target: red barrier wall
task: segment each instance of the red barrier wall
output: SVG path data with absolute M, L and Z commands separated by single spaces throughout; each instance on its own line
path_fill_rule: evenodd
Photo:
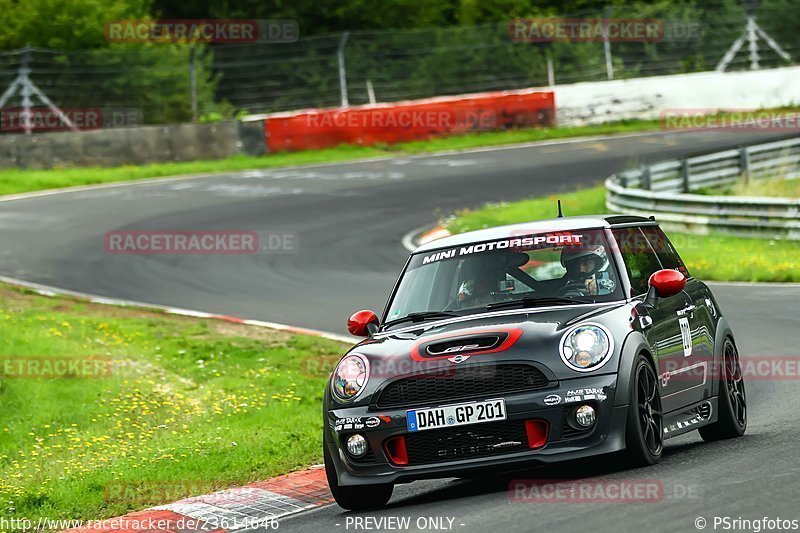
M 275 152 L 324 148 L 344 144 L 368 145 L 378 143 L 393 143 L 426 139 L 437 136 L 524 126 L 551 126 L 555 124 L 554 92 L 509 93 L 505 92 L 470 96 L 355 107 L 347 109 L 329 109 L 270 115 L 265 121 L 268 152 Z

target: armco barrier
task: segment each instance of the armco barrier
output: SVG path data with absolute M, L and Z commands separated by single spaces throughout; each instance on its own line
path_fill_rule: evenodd
M 606 180 L 606 207 L 612 211 L 648 216 L 655 214 L 664 226 L 672 229 L 706 233 L 710 230 L 740 236 L 800 240 L 800 200 L 789 198 L 772 198 L 704 195 L 694 193 L 701 189 L 743 181 L 774 178 L 789 179 L 800 179 L 800 137 L 789 138 L 706 154 L 679 160 L 665 161 L 613 175 Z
M 370 145 L 377 143 L 393 143 L 426 139 L 437 136 L 524 126 L 552 126 L 555 122 L 555 105 L 553 92 L 521 92 L 486 93 L 484 94 L 356 107 L 345 109 L 332 109 L 274 114 L 267 117 L 265 123 L 268 151 L 273 152 L 326 148 L 342 144 Z

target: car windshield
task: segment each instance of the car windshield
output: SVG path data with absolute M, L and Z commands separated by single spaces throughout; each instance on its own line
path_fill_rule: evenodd
M 465 314 L 518 304 L 524 306 L 601 302 L 623 299 L 618 273 L 610 254 L 605 232 L 601 229 L 567 232 L 528 234 L 483 242 L 456 246 L 413 255 L 402 277 L 385 317 L 386 322 L 402 319 L 410 314 L 438 312 Z

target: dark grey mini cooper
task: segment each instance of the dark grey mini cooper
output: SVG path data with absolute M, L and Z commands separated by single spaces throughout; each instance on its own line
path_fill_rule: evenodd
M 742 436 L 747 424 L 745 390 L 733 333 L 708 287 L 688 272 L 677 252 L 653 219 L 627 216 L 561 218 L 482 230 L 441 239 L 418 248 L 410 257 L 380 319 L 371 311 L 356 312 L 347 323 L 352 334 L 368 337 L 348 351 L 332 373 L 324 399 L 324 453 L 328 482 L 338 505 L 349 510 L 371 508 L 387 504 L 395 483 L 434 477 L 468 477 L 488 468 L 497 471 L 611 453 L 627 465 L 648 465 L 659 461 L 666 439 L 698 429 L 706 441 Z

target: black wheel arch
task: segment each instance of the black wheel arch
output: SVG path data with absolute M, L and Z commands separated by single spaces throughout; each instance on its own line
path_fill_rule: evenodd
M 655 360 L 652 348 L 647 340 L 641 332 L 633 331 L 624 340 L 620 353 L 616 392 L 615 395 L 614 406 L 619 406 L 628 405 L 630 396 L 630 389 L 635 367 L 640 355 L 644 355 L 650 363 L 658 378 L 658 366 Z
M 711 370 L 711 376 L 719 376 L 724 358 L 724 347 L 726 338 L 730 338 L 732 342 L 736 345 L 732 330 L 728 322 L 724 317 L 720 317 L 716 328 L 714 344 L 714 358 L 713 367 Z M 719 379 L 713 379 L 712 392 L 712 396 L 719 396 Z

